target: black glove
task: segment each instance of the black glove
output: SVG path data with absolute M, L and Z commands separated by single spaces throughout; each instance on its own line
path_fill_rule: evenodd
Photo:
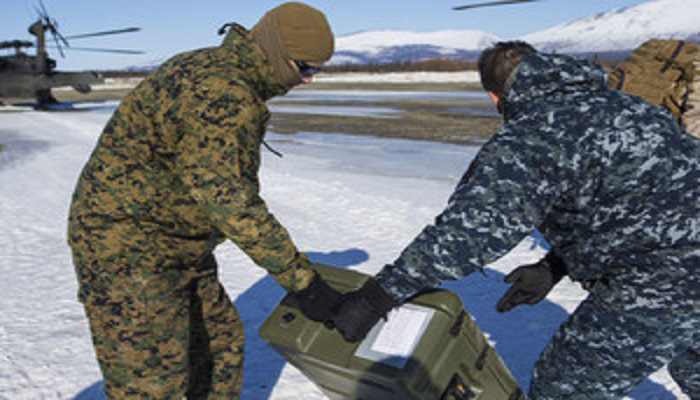
M 380 318 L 386 318 L 386 314 L 394 307 L 398 305 L 397 301 L 387 293 L 375 279 L 369 278 L 361 288 L 355 291 L 345 294 L 340 303 L 336 306 L 337 312 L 333 319 L 333 323 L 346 341 L 353 342 L 363 339 Z
M 549 292 L 562 278 L 566 273 L 566 269 L 562 260 L 557 257 L 550 252 L 542 259 L 536 263 L 518 267 L 504 278 L 504 282 L 514 283 L 499 301 L 496 307 L 498 312 L 503 312 L 508 311 L 517 306 L 523 304 L 535 304 L 544 299 Z
M 317 272 L 308 286 L 300 291 L 290 293 L 291 301 L 306 317 L 314 321 L 321 322 L 326 322 L 331 320 L 334 314 L 332 310 L 338 303 L 341 299 L 342 294 L 331 287 L 324 281 Z

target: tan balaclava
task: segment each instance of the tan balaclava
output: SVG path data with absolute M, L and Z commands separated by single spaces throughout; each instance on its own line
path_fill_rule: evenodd
M 251 35 L 253 39 L 261 48 L 274 68 L 275 74 L 282 85 L 289 88 L 302 82 L 298 68 L 292 64 L 290 60 L 322 63 L 330 59 L 334 49 L 334 37 L 330 27 L 323 13 L 307 5 L 296 2 L 290 2 L 281 5 L 267 12 L 251 30 Z

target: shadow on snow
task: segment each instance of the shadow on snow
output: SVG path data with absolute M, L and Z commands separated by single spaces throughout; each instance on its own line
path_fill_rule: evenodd
M 495 305 L 509 286 L 503 282 L 503 273 L 487 268 L 484 274 L 473 274 L 461 280 L 445 283 L 443 287 L 456 293 L 461 299 L 465 307 L 489 339 L 516 379 L 521 388 L 526 393 L 529 386 L 531 372 L 537 357 L 559 325 L 567 318 L 568 314 L 561 306 L 546 300 L 534 306 L 521 306 L 503 314 L 496 312 Z M 254 284 L 236 298 L 235 304 L 244 322 L 246 343 L 243 373 L 244 377 L 241 395 L 242 399 L 269 399 L 287 361 L 259 337 L 258 330 L 265 319 L 273 310 L 284 295 L 284 290 L 268 275 Z M 324 253 L 306 252 L 312 261 L 343 268 L 360 264 L 369 258 L 369 253 L 359 249 L 350 249 L 344 251 Z M 647 379 L 629 396 L 633 399 L 676 399 L 665 387 Z M 96 400 L 105 398 L 101 380 L 81 391 L 73 400 Z

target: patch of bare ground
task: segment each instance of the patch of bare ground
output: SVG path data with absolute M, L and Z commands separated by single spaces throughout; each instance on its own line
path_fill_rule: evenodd
M 360 103 L 350 101 L 325 103 L 321 93 L 315 102 L 286 102 L 282 97 L 274 103 L 281 105 L 293 105 L 297 109 L 316 106 L 359 106 L 382 109 L 390 108 L 396 111 L 388 114 L 358 116 L 318 115 L 300 112 L 293 113 L 275 112 L 270 125 L 271 130 L 277 133 L 317 132 L 322 133 L 338 133 L 434 141 L 466 145 L 481 145 L 500 127 L 502 120 L 495 112 L 493 105 L 487 100 L 449 99 L 437 100 L 408 96 L 402 100 L 399 95 L 392 98 Z M 313 83 L 298 90 L 351 90 L 377 90 L 437 92 L 481 91 L 479 84 L 429 83 Z

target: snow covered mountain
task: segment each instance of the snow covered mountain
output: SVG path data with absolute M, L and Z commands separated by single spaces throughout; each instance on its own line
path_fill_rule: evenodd
M 546 30 L 526 35 L 520 38 L 533 44 L 540 50 L 553 51 L 564 53 L 598 53 L 626 51 L 631 50 L 651 37 L 700 41 L 700 0 L 655 0 L 632 7 L 616 9 L 593 16 L 558 25 Z
M 519 38 L 532 44 L 540 50 L 564 53 L 594 54 L 607 58 L 622 58 L 634 48 L 650 38 L 672 38 L 700 42 L 700 0 L 652 0 L 636 6 L 613 9 L 603 13 L 561 24 L 545 30 L 528 34 Z M 504 38 L 483 31 L 466 29 L 462 30 L 444 30 L 424 33 L 395 30 L 366 31 L 337 37 L 335 52 L 328 65 L 402 62 L 436 58 L 445 58 L 475 60 L 484 48 Z M 156 68 L 160 61 L 130 68 L 134 70 L 146 70 Z
M 470 59 L 475 57 L 484 48 L 501 39 L 496 36 L 479 30 L 447 30 L 424 33 L 419 33 L 407 31 L 386 30 L 382 31 L 367 31 L 336 38 L 336 50 L 329 65 L 346 64 L 380 63 L 437 58 Z
M 636 6 L 614 9 L 607 12 L 561 24 L 545 30 L 520 37 L 541 50 L 565 53 L 596 53 L 610 56 L 621 57 L 651 37 L 681 39 L 700 42 L 700 0 L 653 0 Z M 381 63 L 434 58 L 475 59 L 482 49 L 501 39 L 493 34 L 476 30 L 450 30 L 425 33 L 386 30 L 363 32 L 336 38 L 336 51 L 329 64 L 370 63 Z

